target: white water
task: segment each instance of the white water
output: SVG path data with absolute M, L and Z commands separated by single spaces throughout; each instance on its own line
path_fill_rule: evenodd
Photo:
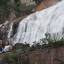
M 10 45 L 7 46 L 6 45 L 2 51 L 3 52 L 7 52 L 11 50 L 12 50 L 12 46 Z
M 45 34 L 48 33 L 49 33 L 53 36 L 52 37 L 58 38 L 56 39 L 61 39 L 59 38 L 63 37 L 64 32 L 63 34 L 64 24 L 64 1 L 62 1 L 53 6 L 43 10 L 39 12 L 34 13 L 30 15 L 26 18 L 22 20 L 19 24 L 17 32 L 14 36 L 15 37 L 11 38 L 13 42 L 13 45 L 17 43 L 26 43 L 24 42 L 28 43 L 32 45 L 35 40 L 36 42 L 43 38 L 45 38 Z M 58 34 L 58 35 L 55 34 L 59 33 Z
M 8 39 L 11 37 L 12 33 L 13 29 L 12 31 L 13 27 L 13 21 L 10 25 L 10 29 L 9 27 L 10 30 L 8 32 L 8 37 L 7 35 Z

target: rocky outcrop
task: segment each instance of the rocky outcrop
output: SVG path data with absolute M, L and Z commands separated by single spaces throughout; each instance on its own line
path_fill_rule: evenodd
M 3 22 L 5 23 L 0 24 L 0 48 L 4 47 L 12 43 L 9 42 L 9 38 L 11 37 L 12 38 L 15 34 L 16 32 L 20 21 L 28 15 L 26 15 L 18 18 L 11 19 L 10 17 L 10 19 L 12 20 L 8 21 Z M 13 30 L 12 33 L 11 35 L 11 30 Z
M 2 45 L 3 47 L 7 41 L 7 35 L 9 27 L 7 26 L 9 26 L 9 22 L 8 21 L 4 22 L 6 23 L 0 24 L 0 42 Z
M 22 61 L 22 64 L 64 64 L 64 47 L 59 47 L 57 48 L 51 48 L 40 50 L 34 51 L 21 55 L 21 57 L 20 57 Z
M 34 1 L 39 1 L 36 6 L 36 11 L 40 11 L 41 10 L 49 7 L 55 4 L 60 1 L 62 0 L 36 0 Z

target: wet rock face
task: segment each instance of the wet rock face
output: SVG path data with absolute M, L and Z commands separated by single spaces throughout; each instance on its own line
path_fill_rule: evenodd
M 46 49 L 41 50 L 33 51 L 29 53 L 25 54 L 21 54 L 22 64 L 64 64 L 64 47 L 60 47 L 56 48 Z
M 13 32 L 11 36 L 12 38 L 16 33 L 18 28 L 19 22 L 14 22 L 12 29 L 13 29 Z
M 2 39 L 6 36 L 7 38 L 7 26 L 3 26 L 1 27 L 0 28 L 0 39 Z
M 10 37 L 13 37 L 17 30 L 17 29 L 19 22 L 13 22 L 12 29 L 10 24 L 12 23 L 8 21 L 4 22 L 6 23 L 0 24 L 0 44 L 1 42 L 3 46 L 10 44 L 9 43 L 8 37 L 9 31 L 10 29 L 14 30 L 12 32 L 12 34 L 10 34 Z

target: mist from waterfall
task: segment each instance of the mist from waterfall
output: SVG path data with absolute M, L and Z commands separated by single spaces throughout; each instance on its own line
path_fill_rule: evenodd
M 12 42 L 13 42 L 13 45 L 17 43 L 26 43 L 24 42 L 31 44 L 32 45 L 35 40 L 37 42 L 41 39 L 46 38 L 45 34 L 48 33 L 50 34 L 52 39 L 55 39 L 53 38 L 54 36 L 57 40 L 64 36 L 64 1 L 62 0 L 62 1 L 53 6 L 50 7 L 41 11 L 34 13 L 30 15 L 26 18 L 24 18 L 24 19 L 20 21 L 16 34 L 11 38 L 10 38 Z M 10 31 L 8 35 L 9 35 L 9 38 L 11 33 L 10 32 L 14 31 L 12 29 L 12 28 L 11 26 Z

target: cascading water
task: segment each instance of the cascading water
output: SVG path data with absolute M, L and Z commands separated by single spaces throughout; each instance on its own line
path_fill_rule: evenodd
M 12 34 L 13 30 L 12 31 L 13 27 L 13 21 L 10 25 L 10 29 L 8 33 L 8 36 L 6 37 L 10 38 Z
M 30 15 L 26 18 L 22 20 L 19 24 L 16 34 L 11 38 L 10 38 L 13 43 L 13 45 L 17 43 L 26 43 L 24 42 L 31 44 L 32 45 L 35 40 L 36 42 L 40 40 L 41 39 L 47 37 L 45 35 L 46 33 L 50 33 L 52 38 L 55 36 L 55 38 L 60 39 L 62 36 L 63 38 L 64 32 L 63 28 L 64 30 L 64 1 L 62 1 L 53 6 L 43 10 L 39 12 L 34 13 Z

